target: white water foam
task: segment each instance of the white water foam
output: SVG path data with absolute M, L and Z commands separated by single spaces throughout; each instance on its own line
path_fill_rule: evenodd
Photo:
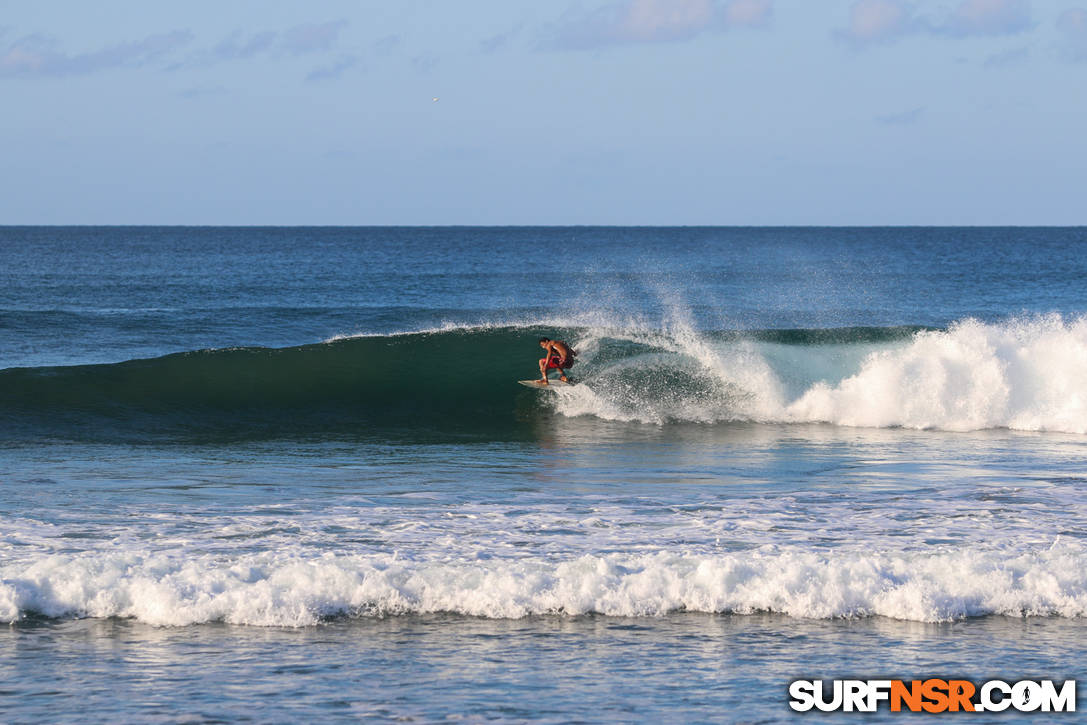
M 826 367 L 817 346 L 801 347 L 790 363 L 799 369 L 783 369 L 771 363 L 767 345 L 745 340 L 714 343 L 688 325 L 681 324 L 662 332 L 629 334 L 624 339 L 649 345 L 671 355 L 670 359 L 635 358 L 597 366 L 586 379 L 587 385 L 556 400 L 558 413 L 651 423 L 732 421 L 737 420 L 966 431 L 995 428 L 1076 433 L 1087 433 L 1087 321 L 1052 315 L 994 323 L 966 319 L 943 331 L 919 331 L 908 341 L 873 350 L 862 359 L 859 369 L 842 369 L 838 378 L 810 382 L 798 397 L 786 396 L 787 380 L 804 376 L 803 354 L 809 356 L 812 368 Z M 630 371 L 651 369 L 658 379 L 680 371 L 687 374 L 682 384 L 630 381 Z M 591 352 L 581 359 L 588 369 L 601 334 L 592 331 L 578 344 Z
M 1013 552 L 979 549 L 907 554 L 891 552 L 824 554 L 787 548 L 765 547 L 757 551 L 709 556 L 672 553 L 587 555 L 557 562 L 548 558 L 480 561 L 403 560 L 393 555 L 326 555 L 315 557 L 269 553 L 246 555 L 233 560 L 189 559 L 165 554 L 61 555 L 45 558 L 19 570 L 6 565 L 0 584 L 0 621 L 13 622 L 31 613 L 53 617 L 126 617 L 157 625 L 183 625 L 212 621 L 271 626 L 307 626 L 330 616 L 369 616 L 445 612 L 493 618 L 516 618 L 538 614 L 656 616 L 676 611 L 747 613 L 770 612 L 810 618 L 885 616 L 897 619 L 932 622 L 986 614 L 1087 616 L 1087 551 L 1082 544 L 1057 542 L 1048 549 Z
M 961 431 L 1000 427 L 1034 431 L 1087 433 L 1087 319 L 1066 320 L 1056 315 L 991 325 L 968 319 L 943 332 L 918 332 L 908 347 L 874 354 L 865 360 L 859 372 L 833 386 L 819 383 L 786 409 L 787 418 L 805 421 L 824 421 L 854 426 L 932 428 Z

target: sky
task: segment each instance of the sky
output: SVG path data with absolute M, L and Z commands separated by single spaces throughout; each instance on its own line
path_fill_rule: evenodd
M 436 225 L 440 224 L 799 225 L 1085 225 L 1087 213 L 1087 0 L 472 0 L 468 3 L 427 0 L 268 2 L 189 0 L 185 2 L 0 0 L 0 224 Z

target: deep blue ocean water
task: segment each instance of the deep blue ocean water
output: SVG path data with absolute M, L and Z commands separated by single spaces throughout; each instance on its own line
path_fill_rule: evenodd
M 0 231 L 0 622 L 0 721 L 408 719 L 774 721 L 790 718 L 786 687 L 796 677 L 1080 678 L 1085 677 L 1087 594 L 1087 228 L 112 228 L 2 227 Z M 535 392 L 515 383 L 536 375 L 540 335 L 566 339 L 578 352 L 575 388 Z

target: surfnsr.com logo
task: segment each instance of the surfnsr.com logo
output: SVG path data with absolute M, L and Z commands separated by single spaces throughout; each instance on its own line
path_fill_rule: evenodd
M 815 709 L 820 711 L 874 712 L 883 706 L 894 712 L 902 711 L 935 713 L 954 712 L 998 712 L 1011 709 L 1023 712 L 1076 712 L 1076 680 L 1067 680 L 1059 685 L 1051 680 L 1023 680 L 1011 683 L 1000 680 L 992 680 L 977 684 L 967 680 L 943 679 L 909 680 L 862 680 L 847 679 L 830 681 L 814 680 L 795 680 L 789 686 L 790 706 L 794 711 L 805 712 Z

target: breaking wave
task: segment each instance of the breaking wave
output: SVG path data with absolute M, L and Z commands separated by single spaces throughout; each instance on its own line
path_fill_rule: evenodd
M 113 364 L 0 370 L 0 437 L 53 435 L 62 437 L 281 436 L 430 428 L 481 436 L 509 435 L 544 409 L 565 415 L 654 424 L 735 422 L 818 423 L 852 426 L 925 428 L 960 431 L 994 428 L 1085 433 L 1087 425 L 1087 320 L 1053 315 L 998 322 L 964 320 L 942 330 L 913 327 L 704 332 L 680 325 L 658 330 L 523 326 L 453 328 L 427 332 L 351 337 L 301 347 L 204 350 Z M 583 384 L 551 395 L 523 390 L 515 380 L 535 377 L 538 335 L 564 336 L 580 351 L 573 375 Z
M 1087 617 L 1087 550 L 1077 542 L 1057 542 L 1047 549 L 1011 551 L 966 548 L 932 553 L 870 552 L 829 554 L 772 547 L 750 552 L 706 555 L 672 553 L 587 555 L 559 562 L 550 558 L 468 561 L 403 560 L 391 554 L 306 556 L 269 553 L 247 555 L 233 560 L 134 553 L 54 555 L 28 565 L 0 567 L 0 622 L 12 622 L 28 616 L 133 618 L 155 625 L 183 625 L 215 621 L 268 626 L 308 626 L 332 617 L 360 617 L 445 612 L 496 619 L 552 614 L 573 615 L 657 616 L 677 611 L 744 614 L 769 612 L 816 619 L 879 616 L 930 623 L 984 615 Z

